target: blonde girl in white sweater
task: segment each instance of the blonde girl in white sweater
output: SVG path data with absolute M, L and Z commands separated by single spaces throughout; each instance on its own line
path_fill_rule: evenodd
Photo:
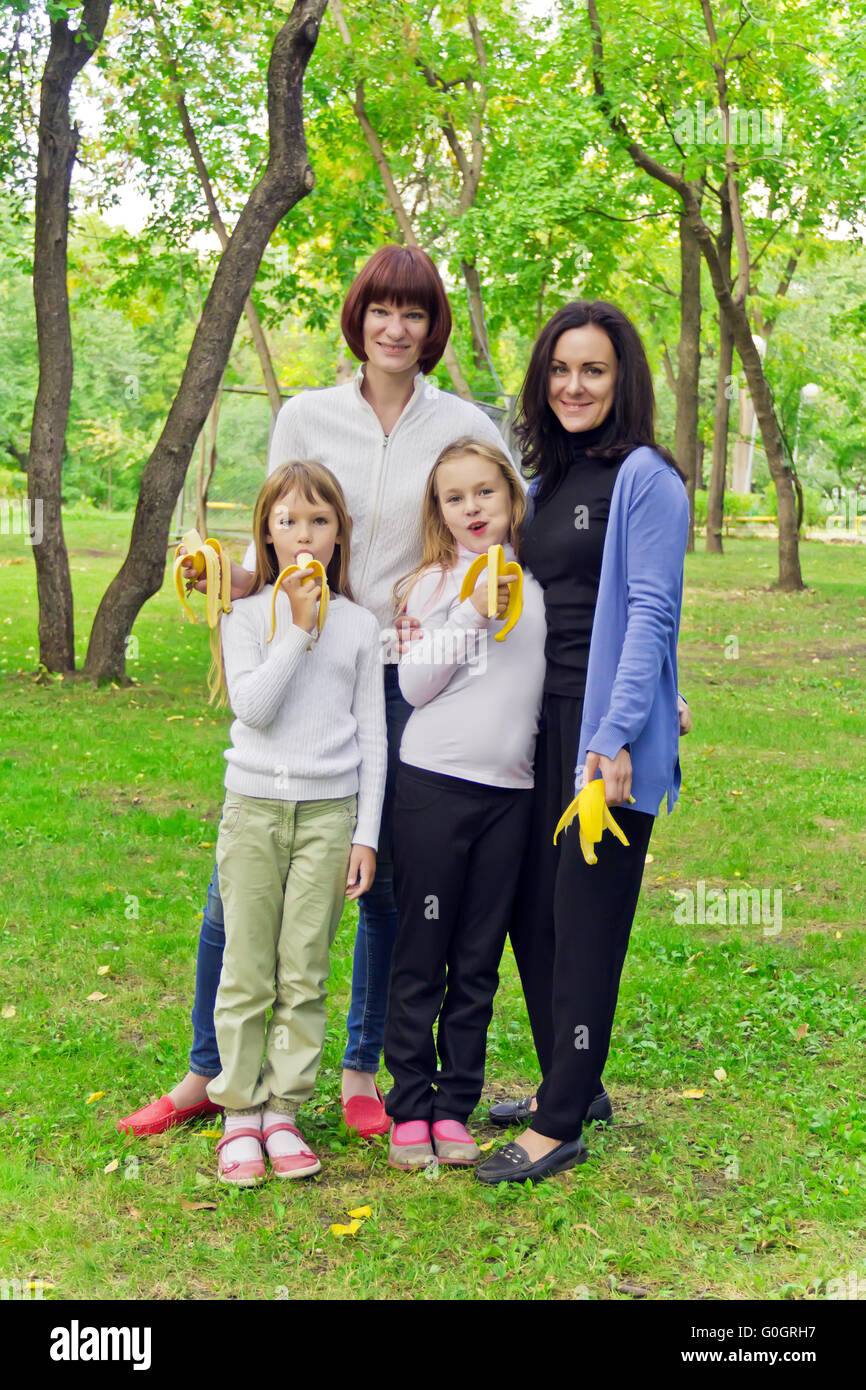
M 321 1165 L 295 1125 L 295 1110 L 312 1092 L 323 1049 L 329 953 L 347 898 L 357 899 L 373 882 L 386 761 L 386 739 L 378 625 L 372 614 L 354 604 L 348 581 L 351 522 L 340 485 L 327 468 L 314 462 L 290 462 L 271 473 L 257 500 L 254 518 L 256 566 L 251 595 L 222 619 L 221 638 L 225 683 L 234 714 L 217 851 L 220 890 L 225 912 L 226 944 L 214 1016 L 222 1071 L 207 1087 L 211 1101 L 225 1107 L 225 1133 L 217 1145 L 219 1179 L 239 1185 L 256 1185 L 265 1177 L 265 1153 L 275 1176 L 298 1179 L 319 1172 Z M 326 622 L 315 637 L 321 588 L 310 568 L 288 577 L 274 601 L 274 580 L 305 551 L 324 566 L 331 595 Z
M 464 437 L 442 450 L 431 474 L 423 506 L 424 563 L 407 581 L 404 610 L 420 621 L 422 637 L 410 643 L 399 663 L 400 690 L 414 708 L 403 733 L 395 798 L 393 844 L 399 926 L 393 957 L 385 1035 L 385 1062 L 395 1082 L 385 1106 L 393 1121 L 389 1159 L 392 1167 L 415 1168 L 433 1161 L 464 1166 L 476 1162 L 480 1153 L 465 1125 L 480 1096 L 484 1077 L 486 1036 L 532 804 L 534 746 L 545 671 L 545 624 L 543 598 L 539 583 L 524 569 L 522 615 L 500 643 L 511 578 L 499 582 L 497 616 L 488 618 L 487 573 L 483 569 L 470 596 L 460 599 L 467 569 L 493 545 L 502 545 L 507 562 L 515 559 L 525 507 L 523 486 L 506 454 L 485 441 Z

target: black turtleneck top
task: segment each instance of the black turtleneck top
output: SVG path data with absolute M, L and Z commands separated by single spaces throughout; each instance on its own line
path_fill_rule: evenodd
M 594 440 L 588 431 L 579 442 L 575 439 L 567 473 L 554 492 L 543 495 L 524 534 L 520 557 L 543 588 L 547 624 L 545 693 L 583 698 L 590 642 L 612 491 L 619 469 L 618 463 L 587 457 L 586 451 Z

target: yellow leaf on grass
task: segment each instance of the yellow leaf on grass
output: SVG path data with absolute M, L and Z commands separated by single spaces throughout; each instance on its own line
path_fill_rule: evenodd
M 704 1096 L 705 1092 L 703 1089 L 689 1089 L 681 1093 L 683 1098 L 700 1098 Z
M 109 997 L 108 995 L 99 991 L 94 991 L 87 996 L 87 1002 L 99 1002 L 103 1001 Z
M 97 968 L 97 974 L 100 976 L 104 976 L 109 974 L 111 969 L 110 965 L 103 965 Z
M 494 1141 L 491 1140 L 483 1144 L 478 1145 L 480 1151 L 484 1152 L 488 1151 L 493 1148 Z
M 363 1223 L 358 1219 L 354 1219 L 349 1224 L 345 1225 L 337 1223 L 331 1225 L 330 1229 L 332 1234 L 337 1237 L 350 1236 L 354 1236 L 360 1228 Z
M 115 1158 L 104 1167 L 103 1172 L 107 1174 L 118 1169 L 119 1165 L 119 1159 Z
M 798 1039 L 802 1039 L 808 1034 L 808 1024 L 804 1023 L 799 1026 L 796 1031 L 796 1036 Z
M 96 1091 L 98 1092 L 91 1093 L 86 1102 L 88 1105 L 94 1102 L 99 1099 L 103 1098 L 105 1094 L 104 1091 Z
M 713 1076 L 720 1082 L 727 1080 L 727 1073 L 723 1067 L 719 1067 L 714 1071 Z
M 2 1010 L 2 1017 L 5 1019 L 9 1019 L 16 1016 L 16 1010 L 14 1006 L 10 1005 L 5 1005 Z
M 645 858 L 645 863 L 650 864 L 654 862 L 654 855 L 648 853 Z
M 218 1139 L 222 1137 L 222 1131 L 217 1129 L 204 1129 L 199 1131 L 199 1133 L 202 1137 Z
M 203 848 L 209 848 L 213 847 L 215 842 L 200 842 L 198 847 Z
M 372 1209 L 368 1204 L 351 1210 L 347 1213 L 349 1217 L 355 1219 L 366 1219 L 372 1217 Z

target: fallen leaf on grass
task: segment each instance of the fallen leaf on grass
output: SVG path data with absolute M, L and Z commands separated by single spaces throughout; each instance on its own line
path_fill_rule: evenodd
M 572 1230 L 584 1230 L 590 1233 L 598 1239 L 601 1239 L 599 1233 L 590 1225 L 582 1223 L 577 1223 L 572 1226 Z
M 355 1219 L 366 1219 L 372 1217 L 372 1209 L 368 1204 L 351 1210 L 347 1213 L 349 1217 Z
M 349 1224 L 345 1225 L 337 1223 L 330 1226 L 330 1231 L 335 1237 L 354 1236 L 360 1228 L 362 1224 L 361 1220 L 357 1219 L 353 1219 Z
M 172 722 L 185 719 L 183 715 L 173 715 L 166 718 L 166 722 Z
M 86 1104 L 88 1105 L 104 1097 L 104 1091 L 96 1091 L 98 1092 L 91 1093 L 87 1099 Z
M 193 1203 L 181 1198 L 180 1203 L 181 1208 L 186 1211 L 193 1212 L 201 1210 L 216 1210 L 216 1203 L 212 1202 L 199 1202 Z
M 140 1210 L 134 1207 L 130 1207 L 127 1214 L 134 1219 L 140 1219 L 142 1214 Z
M 648 853 L 645 858 L 645 863 L 654 863 L 654 855 Z
M 199 1131 L 201 1137 L 218 1139 L 222 1137 L 222 1131 L 217 1129 L 204 1129 Z
M 16 1016 L 16 1011 L 15 1006 L 7 1005 L 2 1008 L 2 1017 L 5 1019 L 9 1019 Z
M 486 1152 L 493 1148 L 495 1140 L 491 1140 L 483 1144 L 478 1145 L 479 1150 L 482 1152 Z
M 108 975 L 110 973 L 111 967 L 110 965 L 103 965 L 98 967 L 97 971 L 97 975 L 102 976 Z
M 703 1089 L 689 1089 L 681 1093 L 683 1098 L 700 1098 L 704 1096 L 705 1092 Z
M 110 1173 L 118 1169 L 119 1165 L 119 1158 L 112 1159 L 104 1168 L 103 1171 L 106 1174 Z
M 719 1067 L 714 1071 L 713 1076 L 720 1082 L 727 1080 L 727 1073 L 723 1067 Z
M 804 1023 L 799 1026 L 796 1031 L 796 1035 L 797 1039 L 802 1039 L 808 1034 L 808 1024 Z
M 94 991 L 87 996 L 87 1002 L 100 1002 L 106 1000 L 109 996 L 106 994 L 99 991 Z

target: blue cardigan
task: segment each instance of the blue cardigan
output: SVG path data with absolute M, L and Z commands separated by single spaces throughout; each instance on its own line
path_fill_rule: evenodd
M 682 600 L 684 559 L 688 535 L 689 509 L 685 486 L 672 468 L 651 447 L 641 446 L 628 455 L 621 465 L 612 494 L 590 644 L 574 791 L 579 792 L 587 750 L 612 758 L 628 743 L 633 769 L 632 783 L 633 809 L 656 815 L 664 798 L 670 813 L 678 795 L 681 779 L 678 754 L 679 724 L 677 705 L 677 645 Z M 529 493 L 534 494 L 539 480 L 533 480 Z

